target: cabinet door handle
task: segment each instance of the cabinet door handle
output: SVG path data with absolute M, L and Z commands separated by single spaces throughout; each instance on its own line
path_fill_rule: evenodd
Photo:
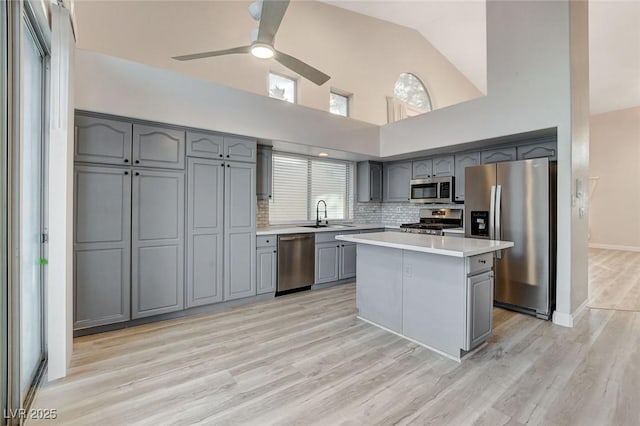
M 138 164 L 141 162 L 139 160 L 135 160 L 135 163 Z
M 129 173 L 130 172 L 126 171 L 125 170 L 124 175 L 128 175 Z
M 129 161 L 129 160 L 125 158 L 124 161 L 126 163 L 130 162 Z
M 135 176 L 139 176 L 139 172 L 135 172 Z

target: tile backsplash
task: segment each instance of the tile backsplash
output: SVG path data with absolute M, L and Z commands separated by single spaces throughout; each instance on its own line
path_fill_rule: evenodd
M 464 208 L 464 204 L 422 204 L 400 203 L 356 203 L 354 207 L 354 222 L 359 223 L 382 223 L 388 225 L 398 225 L 406 223 L 414 223 L 419 221 L 419 211 L 424 208 Z
M 431 205 L 404 203 L 355 203 L 354 208 L 354 216 L 353 221 L 356 223 L 381 223 L 389 225 L 399 225 L 405 223 L 414 223 L 419 221 L 419 211 L 423 208 L 464 208 L 463 204 L 444 205 L 444 204 Z M 269 226 L 269 200 L 258 200 L 257 205 L 257 228 Z

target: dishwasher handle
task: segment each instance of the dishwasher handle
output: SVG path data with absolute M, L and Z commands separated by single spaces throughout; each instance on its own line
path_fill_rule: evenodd
M 314 238 L 314 237 L 313 233 L 308 235 L 304 235 L 286 236 L 281 236 L 279 237 L 279 241 L 290 241 L 299 240 L 310 239 Z

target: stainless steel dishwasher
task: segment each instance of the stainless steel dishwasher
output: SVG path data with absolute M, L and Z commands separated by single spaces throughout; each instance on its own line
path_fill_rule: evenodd
M 282 235 L 278 237 L 278 248 L 277 293 L 280 293 L 302 288 L 309 287 L 314 284 L 315 270 L 315 233 L 303 233 L 299 234 Z

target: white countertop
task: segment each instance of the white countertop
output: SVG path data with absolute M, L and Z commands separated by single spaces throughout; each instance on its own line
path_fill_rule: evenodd
M 344 232 L 357 231 L 382 228 L 391 229 L 399 229 L 400 225 L 389 225 L 372 223 L 374 224 L 348 224 L 348 226 L 332 226 L 321 228 L 312 228 L 301 226 L 290 225 L 278 226 L 273 226 L 257 228 L 256 233 L 257 236 L 266 235 L 280 235 L 287 234 L 308 233 L 331 232 Z
M 456 237 L 436 236 L 421 234 L 388 232 L 376 232 L 378 233 L 347 235 L 342 235 L 336 236 L 336 240 L 394 248 L 456 257 L 467 257 L 491 252 L 515 246 L 513 242 L 466 238 Z

